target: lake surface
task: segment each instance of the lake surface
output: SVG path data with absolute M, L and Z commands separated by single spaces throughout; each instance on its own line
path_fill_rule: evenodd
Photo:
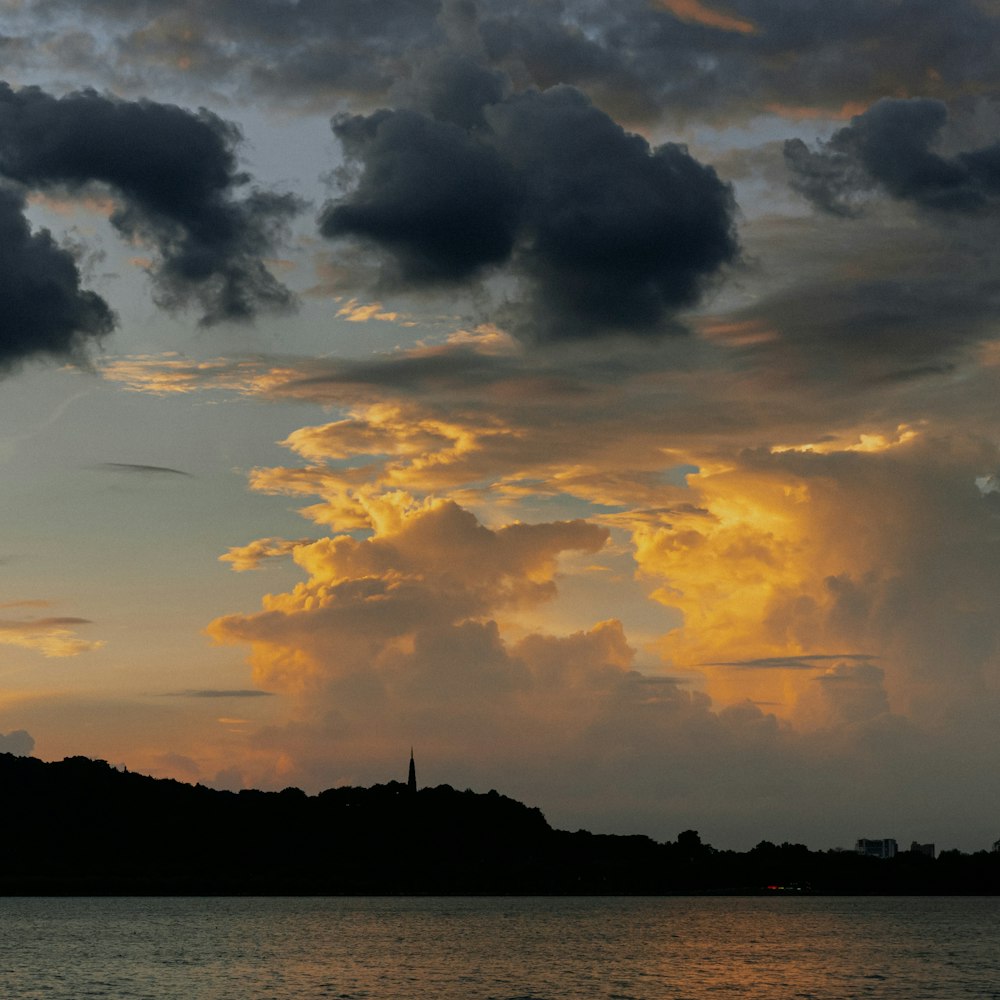
M 0 997 L 78 1000 L 89 997 L 219 1000 L 334 998 L 341 1000 L 555 1000 L 586 998 L 604 1000 L 713 1000 L 730 997 L 758 1000 L 878 998 L 936 1000 L 1000 998 L 1000 898 L 672 897 L 640 898 L 0 898 Z

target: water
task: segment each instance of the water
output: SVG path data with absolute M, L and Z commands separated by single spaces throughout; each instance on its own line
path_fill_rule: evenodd
M 675 898 L 118 898 L 80 899 L 0 898 L 0 998 L 171 1000 L 234 1000 L 322 998 L 345 1000 L 577 1000 L 720 1000 L 848 1000 L 853 997 L 937 1000 L 1000 998 L 1000 900 L 993 898 Z

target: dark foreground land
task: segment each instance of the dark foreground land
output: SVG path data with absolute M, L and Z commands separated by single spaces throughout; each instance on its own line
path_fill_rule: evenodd
M 875 894 L 994 894 L 1000 892 L 1000 854 L 944 852 L 936 859 L 906 852 L 886 861 L 842 851 L 813 852 L 801 845 L 762 843 L 747 853 L 714 850 L 692 830 L 681 833 L 675 842 L 658 843 L 645 836 L 613 836 L 551 829 L 541 812 L 492 791 L 484 795 L 443 786 L 413 792 L 397 782 L 366 788 L 337 788 L 309 797 L 299 790 L 226 792 L 116 770 L 104 762 L 78 757 L 52 763 L 0 753 L 0 788 L 5 808 L 0 831 L 0 894 L 634 894 L 800 892 Z

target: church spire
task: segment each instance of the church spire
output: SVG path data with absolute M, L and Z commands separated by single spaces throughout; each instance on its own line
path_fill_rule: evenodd
M 409 766 L 407 787 L 408 793 L 413 794 L 417 792 L 415 765 L 412 745 Z

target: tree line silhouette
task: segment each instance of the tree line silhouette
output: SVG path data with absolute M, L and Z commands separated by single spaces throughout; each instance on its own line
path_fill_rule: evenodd
M 4 804 L 0 841 L 6 863 L 0 871 L 1 894 L 591 894 L 776 893 L 994 894 L 1000 892 L 1000 854 L 945 851 L 937 859 L 906 851 L 887 861 L 843 851 L 812 851 L 800 844 L 762 842 L 748 852 L 715 850 L 690 829 L 663 844 L 644 836 L 605 835 L 552 829 L 540 811 L 492 791 L 485 794 L 443 786 L 412 791 L 402 782 L 330 789 L 312 797 L 297 789 L 229 792 L 117 770 L 104 762 L 76 756 L 55 763 L 0 753 L 0 791 Z

